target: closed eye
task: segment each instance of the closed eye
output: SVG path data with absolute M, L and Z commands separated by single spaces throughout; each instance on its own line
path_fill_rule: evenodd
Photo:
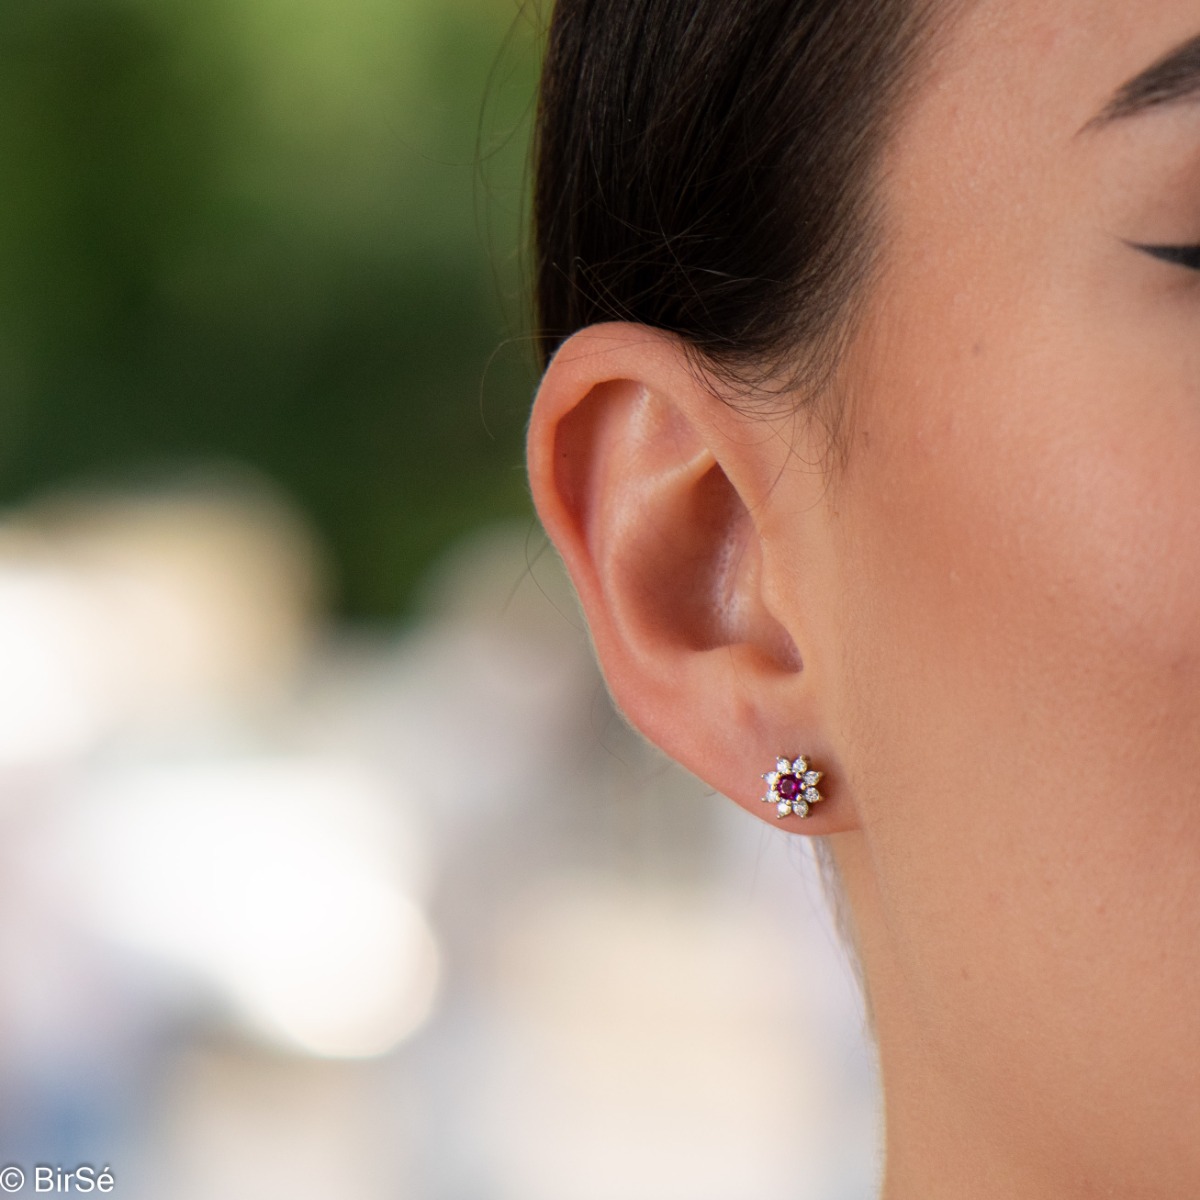
M 1133 243 L 1134 248 L 1163 261 L 1190 269 L 1200 271 L 1200 245 L 1184 245 L 1180 246 L 1166 245 L 1149 245 Z

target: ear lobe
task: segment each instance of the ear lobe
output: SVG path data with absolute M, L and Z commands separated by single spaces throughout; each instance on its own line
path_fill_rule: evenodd
M 730 408 L 700 380 L 677 340 L 638 326 L 606 325 L 576 333 L 550 365 L 536 401 L 529 437 L 530 476 L 539 514 L 575 582 L 613 698 L 638 729 L 711 785 L 768 819 L 760 777 L 780 753 L 816 752 L 821 742 L 813 723 L 801 653 L 788 629 L 764 598 L 762 539 L 746 495 L 761 494 L 761 480 L 750 479 L 759 458 L 765 477 L 776 468 L 755 452 L 753 436 L 729 437 Z M 815 833 L 833 831 L 821 805 L 807 821 L 789 820 L 784 827 Z

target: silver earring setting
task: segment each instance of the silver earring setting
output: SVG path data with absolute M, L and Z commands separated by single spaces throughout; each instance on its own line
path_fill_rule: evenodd
M 811 769 L 808 759 L 802 755 L 792 759 L 779 757 L 774 770 L 762 776 L 768 786 L 767 794 L 762 797 L 763 803 L 774 803 L 779 820 L 791 815 L 808 818 L 812 806 L 824 799 L 816 786 L 824 774 L 820 771 Z

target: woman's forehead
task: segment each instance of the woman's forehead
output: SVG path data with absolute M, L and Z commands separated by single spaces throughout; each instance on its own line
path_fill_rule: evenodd
M 1140 113 L 1157 103 L 1200 102 L 1200 5 L 1194 0 L 1152 0 L 1134 5 L 1112 0 L 985 0 L 959 7 L 937 45 L 929 84 L 915 106 L 919 110 L 930 106 L 944 118 L 977 120 L 985 113 L 990 122 L 1017 132 L 1021 119 L 1037 113 L 1035 127 L 1066 141 L 1082 130 L 1095 131 L 1112 121 Z
M 930 266 L 952 259 L 956 270 L 969 269 L 989 279 L 1067 255 L 1071 241 L 1102 227 L 1130 238 L 1150 219 L 1149 207 L 1182 190 L 1167 178 L 1196 159 L 1200 98 L 1200 4 L 1193 0 L 1159 0 L 1140 6 L 1094 0 L 985 0 L 964 6 L 933 44 L 929 69 L 885 151 L 882 177 L 893 220 L 887 247 L 893 267 L 917 266 L 924 277 Z

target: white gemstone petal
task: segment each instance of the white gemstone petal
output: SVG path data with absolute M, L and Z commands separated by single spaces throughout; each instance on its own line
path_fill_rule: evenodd
M 815 787 L 824 774 L 820 771 L 810 770 L 804 773 L 803 780 L 804 787 Z
M 792 806 L 796 815 L 802 818 L 808 817 L 810 809 L 809 804 L 803 801 L 798 801 Z
M 777 805 L 777 813 L 779 818 L 783 818 L 789 815 L 793 809 L 789 802 L 781 800 Z
M 793 761 L 790 768 L 791 772 L 797 775 L 802 775 L 807 771 L 808 767 L 806 759 L 801 755 Z
M 786 758 L 781 757 L 777 759 L 776 768 L 776 772 L 780 774 L 786 774 L 791 772 L 791 765 Z
M 780 772 L 773 772 L 763 777 L 772 789 L 776 787 L 780 778 Z
M 819 792 L 816 788 L 807 788 L 803 795 L 804 802 L 809 805 L 820 802 L 822 798 Z

